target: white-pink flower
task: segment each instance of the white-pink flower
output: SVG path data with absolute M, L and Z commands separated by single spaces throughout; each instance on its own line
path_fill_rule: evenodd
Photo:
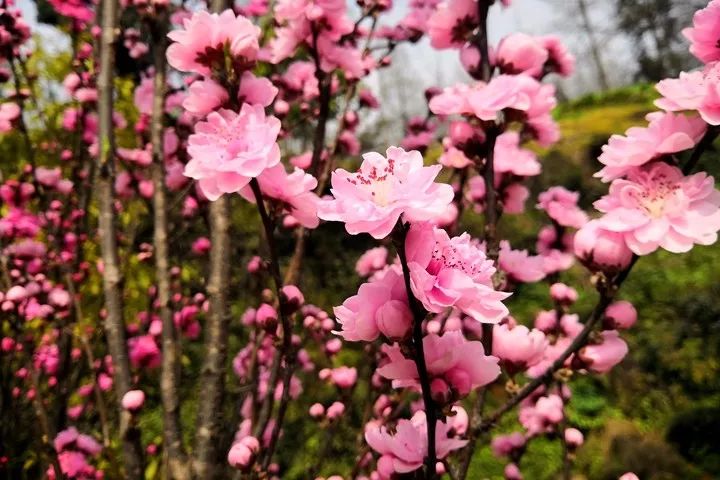
M 542 331 L 536 329 L 530 330 L 526 327 L 522 325 L 501 324 L 493 328 L 493 346 L 492 351 L 495 356 L 499 357 L 503 364 L 510 374 L 514 374 L 538 363 L 543 359 L 544 353 L 548 345 L 548 341 Z
M 594 175 L 606 182 L 625 175 L 630 170 L 661 156 L 693 148 L 703 136 L 706 130 L 706 124 L 700 117 L 669 113 L 653 112 L 646 117 L 649 122 L 648 127 L 633 127 L 627 130 L 624 136 L 618 135 L 613 135 L 607 144 L 602 147 L 603 152 L 598 159 L 605 167 Z
M 467 341 L 460 330 L 446 332 L 441 336 L 434 334 L 428 334 L 423 339 L 423 348 L 428 374 L 432 380 L 441 379 L 447 387 L 452 390 L 457 398 L 466 396 L 473 389 L 489 384 L 499 376 L 498 358 L 485 355 L 482 343 L 478 341 Z M 377 370 L 380 375 L 391 380 L 394 388 L 413 387 L 419 384 L 419 377 L 414 360 L 405 357 L 397 344 L 391 346 L 385 344 L 382 348 L 389 361 Z
M 220 14 L 200 10 L 194 13 L 191 18 L 184 19 L 182 29 L 169 32 L 168 37 L 174 42 L 167 48 L 167 55 L 168 63 L 175 69 L 186 72 L 191 72 L 207 76 L 211 74 L 212 70 L 224 68 L 226 51 L 231 54 L 233 62 L 242 67 L 246 64 L 255 60 L 259 49 L 260 28 L 254 25 L 246 18 L 242 16 L 236 16 L 232 10 L 228 9 Z
M 316 178 L 296 167 L 290 175 L 285 171 L 285 167 L 281 163 L 264 170 L 257 178 L 263 196 L 276 200 L 285 212 L 293 217 L 302 226 L 312 229 L 318 227 L 317 206 L 320 199 L 313 191 L 317 185 Z M 256 199 L 250 187 L 246 186 L 239 192 L 246 200 L 255 203 Z
M 427 419 L 424 411 L 420 410 L 414 414 L 410 420 L 402 419 L 397 422 L 395 433 L 391 434 L 387 427 L 374 422 L 369 423 L 365 430 L 365 439 L 372 449 L 381 455 L 378 464 L 379 470 L 384 467 L 387 473 L 408 473 L 421 467 L 427 454 Z M 452 451 L 464 447 L 468 441 L 450 437 L 450 432 L 452 428 L 452 416 L 446 424 L 438 420 L 435 437 L 436 455 L 438 459 L 443 459 Z
M 411 227 L 406 240 L 407 259 L 411 278 L 411 287 L 415 296 L 429 312 L 439 313 L 450 307 L 455 307 L 478 321 L 488 323 L 497 323 L 509 313 L 507 307 L 501 302 L 511 294 L 497 291 L 493 287 L 492 276 L 496 271 L 491 261 L 467 233 L 450 239 L 446 231 L 427 224 L 416 224 Z
M 372 341 L 378 338 L 381 332 L 389 338 L 400 339 L 404 337 L 410 329 L 413 319 L 407 300 L 407 295 L 402 274 L 394 268 L 390 268 L 374 281 L 362 284 L 357 294 L 349 298 L 340 306 L 334 308 L 334 313 L 342 329 L 336 333 L 349 341 Z
M 696 12 L 693 18 L 693 27 L 684 29 L 682 33 L 691 43 L 690 52 L 704 63 L 720 60 L 720 47 L 718 43 L 718 38 L 720 38 L 720 1 L 714 0 L 709 3 L 707 7 Z
M 546 212 L 548 216 L 560 225 L 566 227 L 581 228 L 588 220 L 587 214 L 578 207 L 579 193 L 568 190 L 560 186 L 550 187 L 547 191 L 538 194 L 538 207 Z
M 611 184 L 608 195 L 595 202 L 595 208 L 606 214 L 597 221 L 600 227 L 610 231 L 622 233 L 629 248 L 637 255 L 646 255 L 660 247 L 675 253 L 688 252 L 694 244 L 709 245 L 717 241 L 717 233 L 720 228 L 720 193 L 714 187 L 714 179 L 703 172 L 685 177 L 679 169 L 662 162 L 656 162 L 630 172 L 626 179 L 617 179 Z
M 282 123 L 273 116 L 266 117 L 263 106 L 244 104 L 239 114 L 232 111 L 223 109 L 209 114 L 207 120 L 196 124 L 195 133 L 190 136 L 188 142 L 188 152 L 191 157 L 185 168 L 184 175 L 198 180 L 199 186 L 208 199 L 215 200 L 225 193 L 238 192 L 266 169 L 277 165 L 280 161 L 280 149 L 276 142 Z
M 697 111 L 708 124 L 715 125 L 720 125 L 720 62 L 714 62 L 709 64 L 702 70 L 690 72 L 681 72 L 677 79 L 666 79 L 657 83 L 656 88 L 663 98 L 656 100 L 654 104 L 665 111 Z
M 318 208 L 319 217 L 324 220 L 344 222 L 349 234 L 368 233 L 378 239 L 384 238 L 390 233 L 400 217 L 407 221 L 413 222 L 429 220 L 442 215 L 452 201 L 454 193 L 450 185 L 433 182 L 441 169 L 440 165 L 424 167 L 422 155 L 416 151 L 407 152 L 401 148 L 389 147 L 385 157 L 378 153 L 372 152 L 363 155 L 363 161 L 358 172 L 351 173 L 343 169 L 333 171 L 331 179 L 333 199 L 321 201 Z

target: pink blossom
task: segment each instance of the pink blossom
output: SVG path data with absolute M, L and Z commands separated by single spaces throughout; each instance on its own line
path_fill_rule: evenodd
M 610 272 L 619 271 L 627 267 L 632 260 L 632 252 L 626 244 L 622 233 L 610 231 L 602 228 L 597 220 L 591 220 L 575 233 L 574 240 L 574 253 L 587 267 L 595 271 L 605 271 Z
M 195 255 L 204 255 L 210 251 L 210 239 L 206 237 L 198 237 L 192 244 L 190 248 Z
M 220 14 L 199 10 L 194 13 L 191 18 L 183 20 L 183 29 L 170 32 L 167 36 L 174 42 L 167 49 L 168 63 L 177 70 L 209 76 L 213 69 L 224 68 L 224 57 L 226 47 L 234 63 L 242 65 L 255 59 L 259 48 L 258 40 L 261 30 L 243 16 L 236 16 L 230 8 Z
M 683 34 L 691 43 L 690 52 L 700 60 L 705 63 L 720 60 L 720 48 L 718 45 L 718 38 L 720 38 L 720 1 L 714 0 L 709 3 L 707 7 L 695 12 L 693 19 L 693 26 L 683 30 Z
M 521 407 L 519 414 L 520 423 L 528 430 L 528 434 L 532 436 L 551 430 L 553 425 L 560 423 L 564 417 L 563 409 L 564 405 L 562 398 L 555 393 L 550 395 L 541 397 L 532 404 L 525 403 Z
M 317 212 L 319 199 L 313 191 L 317 185 L 317 180 L 311 175 L 298 168 L 288 175 L 281 163 L 264 170 L 257 179 L 263 195 L 277 201 L 287 213 L 293 216 L 299 223 L 307 228 L 316 228 L 319 223 Z M 250 202 L 255 203 L 256 199 L 250 187 L 246 186 L 239 193 Z
M 320 418 L 324 416 L 325 414 L 325 409 L 322 404 L 318 403 L 312 404 L 308 412 L 311 417 L 316 418 Z
M 535 176 L 540 174 L 541 166 L 537 159 L 537 156 L 531 151 L 520 147 L 520 136 L 518 132 L 514 131 L 508 131 L 498 136 L 496 142 L 494 152 L 494 167 L 496 172 L 501 173 L 511 173 L 518 176 L 525 177 Z
M 635 167 L 643 165 L 652 160 L 662 156 L 693 148 L 703 136 L 706 130 L 706 124 L 701 118 L 679 114 L 654 112 L 646 117 L 650 122 L 647 128 L 633 127 L 626 131 L 625 136 L 613 135 L 606 146 L 602 147 L 603 152 L 598 160 L 606 166 L 594 175 L 606 182 L 625 175 Z
M 54 447 L 57 452 L 61 452 L 65 450 L 70 446 L 75 443 L 78 437 L 79 433 L 75 427 L 70 427 L 58 433 L 53 441 Z
M 474 27 L 478 20 L 478 10 L 477 3 L 472 0 L 446 0 L 439 4 L 432 16 L 427 21 L 427 31 L 432 47 L 437 49 L 456 48 L 462 46 L 472 33 Z
M 306 61 L 295 61 L 288 66 L 281 78 L 284 86 L 288 89 L 302 94 L 302 98 L 308 101 L 316 98 L 319 94 L 318 82 L 315 73 L 316 68 L 312 62 Z
M 497 323 L 509 313 L 502 301 L 511 294 L 493 290 L 492 276 L 495 272 L 492 261 L 487 259 L 484 253 L 467 233 L 451 239 L 445 231 L 427 224 L 416 224 L 411 227 L 406 240 L 407 259 L 411 277 L 411 285 L 414 295 L 429 312 L 439 313 L 450 307 L 456 307 L 479 322 Z
M 232 111 L 223 109 L 209 114 L 206 121 L 197 123 L 194 134 L 190 135 L 188 143 L 188 152 L 191 157 L 185 168 L 185 175 L 198 180 L 200 189 L 208 199 L 215 200 L 225 193 L 238 192 L 250 182 L 251 178 L 257 177 L 266 169 L 280 164 L 280 150 L 276 140 L 281 127 L 280 121 L 274 117 L 266 117 L 262 106 L 244 104 L 239 115 Z
M 452 186 L 433 182 L 441 169 L 440 165 L 424 167 L 422 155 L 416 151 L 405 152 L 402 148 L 390 147 L 386 152 L 387 158 L 374 152 L 364 154 L 360 170 L 354 174 L 340 168 L 334 171 L 331 178 L 333 199 L 321 201 L 318 208 L 319 217 L 325 220 L 345 222 L 349 234 L 368 233 L 378 239 L 384 238 L 390 233 L 401 216 L 407 221 L 413 222 L 429 220 L 443 213 L 454 196 Z
M 153 108 L 153 99 L 154 81 L 153 76 L 142 76 L 140 82 L 135 89 L 133 96 L 133 101 L 139 112 L 145 115 L 151 115 Z M 65 80 L 64 84 L 72 93 L 79 86 L 80 78 L 78 77 L 74 78 L 69 75 Z
M 289 284 L 283 286 L 281 290 L 281 296 L 284 300 L 283 307 L 287 314 L 293 314 L 305 304 L 305 298 L 301 290 L 295 285 Z
M 626 180 L 618 179 L 611 184 L 609 194 L 594 203 L 595 207 L 606 215 L 599 220 L 600 227 L 615 232 L 622 233 L 628 246 L 635 254 L 646 255 L 660 247 L 675 253 L 688 252 L 694 244 L 709 245 L 715 243 L 720 225 L 720 193 L 714 189 L 714 179 L 703 172 L 685 177 L 679 169 L 660 161 L 632 171 Z
M 505 480 L 523 480 L 522 473 L 516 463 L 510 463 L 504 467 L 504 476 Z
M 429 104 L 430 108 L 434 113 L 447 115 L 454 114 L 473 114 L 482 120 L 494 121 L 498 113 L 506 109 L 525 111 L 529 109 L 531 104 L 529 96 L 522 90 L 519 76 L 501 75 L 493 78 L 488 84 L 480 82 L 474 87 L 459 86 L 446 89 L 440 94 L 433 97 Z
M 541 360 L 548 345 L 548 341 L 542 331 L 535 329 L 531 331 L 526 327 L 522 325 L 514 325 L 502 324 L 493 328 L 493 355 L 497 356 L 511 375 L 536 364 Z
M 94 473 L 94 469 L 87 461 L 86 457 L 83 453 L 75 451 L 65 451 L 58 454 L 58 463 L 63 474 L 69 478 L 84 478 L 89 473 Z M 51 466 L 48 470 L 49 477 L 55 479 L 55 472 Z
M 587 363 L 592 371 L 599 373 L 605 373 L 609 371 L 623 359 L 628 352 L 627 344 L 619 337 L 619 333 L 614 330 L 608 330 L 601 332 L 602 338 L 600 344 L 590 344 L 581 349 L 578 355 L 583 361 Z
M 552 299 L 556 302 L 563 305 L 571 305 L 577 301 L 578 297 L 577 291 L 573 288 L 561 282 L 557 282 L 550 286 L 550 294 Z
M 381 331 L 391 338 L 402 337 L 409 330 L 412 323 L 412 314 L 407 303 L 407 295 L 402 274 L 394 269 L 388 269 L 383 275 L 375 281 L 361 285 L 356 295 L 347 299 L 342 305 L 333 309 L 335 315 L 342 328 L 336 333 L 349 341 L 372 341 L 378 338 Z
M 267 107 L 271 105 L 277 94 L 278 90 L 269 79 L 256 77 L 252 72 L 247 71 L 242 74 L 238 96 L 238 100 L 242 103 L 248 103 L 254 105 L 260 105 Z
M 709 63 L 702 71 L 695 71 L 688 73 L 682 71 L 677 79 L 666 79 L 657 83 L 656 88 L 663 98 L 656 100 L 655 104 L 660 108 L 667 111 L 679 111 L 692 110 L 697 111 L 706 122 L 712 125 L 720 125 L 720 81 L 720 62 Z
M 544 66 L 549 57 L 549 53 L 538 39 L 523 33 L 512 33 L 501 40 L 498 46 L 496 56 L 495 63 L 503 73 L 514 74 L 523 73 L 534 77 L 538 77 L 542 76 Z
M 90 22 L 94 17 L 94 13 L 89 4 L 84 0 L 49 0 L 49 2 L 56 11 L 61 15 L 69 17 L 84 23 Z
M 13 121 L 20 117 L 21 112 L 20 108 L 17 104 L 13 103 L 2 103 L 0 106 L 0 133 L 12 131 L 13 127 Z
M 363 253 L 356 263 L 355 269 L 359 276 L 363 277 L 367 277 L 376 272 L 383 269 L 386 266 L 388 257 L 388 250 L 384 247 L 375 247 Z
M 129 356 L 131 364 L 137 368 L 155 368 L 160 365 L 161 357 L 160 350 L 154 338 L 150 335 L 142 335 L 128 339 Z
M 566 444 L 571 448 L 576 449 L 584 443 L 584 437 L 582 433 L 578 429 L 574 428 L 567 428 L 564 432 L 564 436 Z
M 570 53 L 557 36 L 553 35 L 546 35 L 537 38 L 550 55 L 545 65 L 545 69 L 557 73 L 562 76 L 566 77 L 571 76 L 575 69 L 575 57 Z
M 337 368 L 330 370 L 330 378 L 331 382 L 340 388 L 348 389 L 354 386 L 357 380 L 357 369 L 353 367 L 342 366 Z
M 631 472 L 627 472 L 619 477 L 618 480 L 640 480 L 638 476 L 635 474 Z
M 243 470 L 250 468 L 254 462 L 257 454 L 260 448 L 260 443 L 254 436 L 245 436 L 233 444 L 228 454 L 227 459 L 229 464 L 234 467 Z
M 326 415 L 328 419 L 336 419 L 342 416 L 345 412 L 346 407 L 342 402 L 338 402 L 334 402 L 327 408 Z
M 615 329 L 627 329 L 632 327 L 637 321 L 637 312 L 634 306 L 629 301 L 616 301 L 607 307 L 603 324 L 606 328 Z
M 509 279 L 515 282 L 526 283 L 536 282 L 544 278 L 546 275 L 544 268 L 544 260 L 542 256 L 530 256 L 527 250 L 513 250 L 507 240 L 501 240 L 498 261 L 499 269 L 506 273 Z
M 390 472 L 407 473 L 415 470 L 421 467 L 427 454 L 427 420 L 424 411 L 417 411 L 410 420 L 404 419 L 399 419 L 393 435 L 385 426 L 372 422 L 365 427 L 365 439 L 372 449 L 381 455 L 379 463 L 386 463 L 389 468 Z M 464 447 L 468 441 L 450 437 L 451 424 L 438 421 L 435 438 L 436 454 L 438 459 L 443 459 L 452 451 Z
M 579 193 L 570 191 L 561 186 L 556 186 L 549 189 L 538 196 L 538 208 L 543 210 L 547 213 L 549 217 L 562 226 L 568 227 L 579 228 L 583 226 L 588 220 L 587 214 L 578 207 Z
M 226 89 L 212 79 L 199 79 L 192 83 L 188 90 L 188 94 L 183 101 L 182 106 L 189 112 L 201 117 L 208 114 L 224 104 L 229 99 L 229 95 Z
M 527 441 L 524 435 L 519 432 L 515 432 L 505 435 L 499 435 L 493 438 L 491 444 L 491 450 L 496 457 L 511 456 L 513 453 L 521 451 L 526 445 Z
M 449 331 L 440 336 L 433 334 L 426 335 L 423 340 L 423 346 L 428 373 L 431 378 L 442 378 L 458 397 L 466 396 L 471 390 L 489 383 L 496 379 L 500 372 L 497 358 L 493 356 L 486 356 L 481 342 L 475 341 L 467 341 L 460 331 Z M 414 360 L 405 358 L 396 343 L 394 346 L 384 345 L 383 350 L 389 359 L 388 363 L 378 369 L 378 373 L 384 377 L 393 380 L 393 387 L 398 388 L 417 385 L 419 378 Z
M 124 409 L 131 411 L 136 411 L 140 409 L 143 405 L 145 401 L 145 393 L 141 390 L 128 390 L 123 397 L 121 402 Z

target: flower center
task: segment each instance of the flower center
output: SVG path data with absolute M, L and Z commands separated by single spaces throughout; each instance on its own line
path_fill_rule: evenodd
M 394 160 L 388 158 L 387 164 L 383 166 L 375 165 L 365 168 L 362 167 L 354 176 L 347 179 L 351 184 L 359 186 L 370 193 L 375 204 L 382 207 L 389 205 L 392 201 L 392 196 L 394 183 L 392 180 L 397 179 L 394 175 Z
M 476 281 L 486 273 L 485 256 L 483 252 L 474 246 L 467 244 L 463 244 L 455 245 L 453 241 L 460 237 L 452 238 L 449 244 L 440 245 L 439 243 L 435 246 L 432 256 L 433 260 L 439 263 L 445 268 L 449 268 L 459 270 L 466 274 Z
M 664 177 L 661 177 L 649 185 L 644 185 L 634 196 L 640 207 L 651 217 L 656 219 L 662 217 L 665 213 L 666 207 L 674 195 L 675 191 L 679 188 L 677 184 Z

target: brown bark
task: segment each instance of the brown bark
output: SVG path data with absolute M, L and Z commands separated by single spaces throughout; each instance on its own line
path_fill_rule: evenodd
M 163 432 L 164 446 L 163 451 L 165 466 L 170 478 L 184 480 L 190 477 L 182 440 L 180 417 L 179 385 L 180 381 L 180 355 L 178 334 L 175 327 L 171 305 L 170 270 L 168 239 L 168 205 L 165 178 L 166 174 L 164 160 L 164 109 L 166 90 L 166 74 L 167 66 L 165 52 L 167 44 L 168 12 L 159 8 L 155 18 L 151 20 L 150 29 L 152 34 L 155 76 L 153 86 L 153 106 L 151 128 L 152 158 L 151 174 L 154 187 L 153 198 L 154 231 L 153 235 L 157 290 L 157 298 L 162 326 L 162 359 L 160 383 L 163 412 Z
M 207 291 L 210 302 L 210 309 L 205 328 L 205 354 L 199 387 L 197 430 L 196 435 L 195 457 L 193 461 L 193 473 L 196 478 L 207 479 L 215 478 L 216 470 L 221 454 L 219 449 L 223 423 L 222 406 L 225 390 L 225 370 L 227 358 L 227 342 L 229 322 L 227 307 L 227 292 L 230 274 L 229 199 L 225 195 L 210 204 L 210 225 L 211 235 L 210 270 Z
M 117 24 L 117 0 L 103 0 L 101 18 L 100 60 L 98 80 L 99 101 L 98 105 L 100 150 L 97 167 L 96 188 L 99 205 L 99 229 L 100 245 L 104 267 L 103 274 L 103 287 L 105 299 L 106 315 L 104 325 L 107 342 L 115 370 L 114 383 L 120 421 L 120 437 L 123 448 L 126 479 L 139 479 L 143 478 L 143 459 L 139 431 L 132 425 L 130 413 L 121 408 L 120 400 L 131 387 L 132 383 L 127 352 L 122 291 L 122 280 L 116 235 L 116 214 L 114 206 L 114 191 L 115 169 L 114 161 L 115 149 L 113 126 L 113 100 L 114 54 Z

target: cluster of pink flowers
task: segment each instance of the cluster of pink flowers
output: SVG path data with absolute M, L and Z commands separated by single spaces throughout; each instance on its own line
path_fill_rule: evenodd
M 328 439 L 357 418 L 357 392 L 366 395 L 364 446 L 355 468 L 362 480 L 390 480 L 424 468 L 427 478 L 448 471 L 451 455 L 477 440 L 476 422 L 462 406 L 475 390 L 482 399 L 503 381 L 508 394 L 520 394 L 517 431 L 492 438 L 492 454 L 505 460 L 505 479 L 522 479 L 521 462 L 529 443 L 538 438 L 563 439 L 570 454 L 583 444 L 586 432 L 573 427 L 565 410 L 572 399 L 570 376 L 608 373 L 626 357 L 629 347 L 620 334 L 639 320 L 633 304 L 614 297 L 632 262 L 660 248 L 676 253 L 715 243 L 720 226 L 720 194 L 707 172 L 692 173 L 696 153 L 717 137 L 720 118 L 720 0 L 712 0 L 684 33 L 703 68 L 658 83 L 657 111 L 646 116 L 648 124 L 611 137 L 601 151 L 599 178 L 610 186 L 607 195 L 594 202 L 598 218 L 585 213 L 586 197 L 560 186 L 548 187 L 534 202 L 544 219 L 536 238 L 499 239 L 501 214 L 521 214 L 532 195 L 528 181 L 543 171 L 536 146 L 548 147 L 560 138 L 551 113 L 557 102 L 548 74 L 571 75 L 575 61 L 557 37 L 511 33 L 481 54 L 478 37 L 486 33 L 480 0 L 410 0 L 406 15 L 394 26 L 377 18 L 392 7 L 392 0 L 360 0 L 357 20 L 343 0 L 253 0 L 238 8 L 212 13 L 163 0 L 121 0 L 124 22 L 117 32 L 119 52 L 138 62 L 135 89 L 115 92 L 120 104 L 130 95 L 137 112 L 112 112 L 112 126 L 119 131 L 109 171 L 118 231 L 98 233 L 116 239 L 122 259 L 121 276 L 130 271 L 120 292 L 131 306 L 120 311 L 120 357 L 107 354 L 97 325 L 112 319 L 110 301 L 103 307 L 96 284 L 113 273 L 88 243 L 96 241 L 95 209 L 90 207 L 95 162 L 108 146 L 100 135 L 101 88 L 94 48 L 84 31 L 94 20 L 98 1 L 48 1 L 73 39 L 73 56 L 62 83 L 66 99 L 59 126 L 72 145 L 53 140 L 28 147 L 28 164 L 0 183 L 1 312 L 8 321 L 0 347 L 12 408 L 51 409 L 54 462 L 47 471 L 48 478 L 99 479 L 120 467 L 91 435 L 80 434 L 75 427 L 104 417 L 104 402 L 112 397 L 119 415 L 134 430 L 161 402 L 153 382 L 166 371 L 170 348 L 201 340 L 215 314 L 223 323 L 223 338 L 206 348 L 230 353 L 234 383 L 240 384 L 233 441 L 221 446 L 231 468 L 268 479 L 285 475 L 275 457 L 290 402 L 318 393 L 300 409 Z M 454 49 L 473 82 L 426 90 L 428 115 L 409 118 L 400 146 L 363 154 L 362 114 L 380 103 L 359 81 L 392 62 L 390 54 L 400 42 L 417 42 L 426 32 L 434 49 Z M 299 287 L 299 261 L 315 256 L 305 249 L 323 220 L 343 223 L 356 242 L 378 240 L 354 265 L 362 284 L 331 312 L 307 302 Z M 230 277 L 227 293 L 243 290 L 242 304 L 215 305 L 217 289 L 202 290 L 196 280 L 209 256 L 217 259 L 215 231 L 207 229 L 208 203 L 233 193 L 258 206 L 267 245 L 245 240 L 223 253 L 222 263 L 235 265 L 239 248 L 247 255 L 244 278 Z M 0 105 L 1 138 L 25 135 L 29 144 L 34 91 L 30 73 L 17 76 L 15 90 Z M 165 290 L 145 272 L 161 250 L 135 222 L 145 212 L 158 213 L 166 189 L 177 201 L 166 207 L 170 249 Z M 30 29 L 20 13 L 7 1 L 0 10 L 0 61 L 26 62 Z M 584 324 L 574 306 L 583 293 L 561 282 L 576 260 L 590 270 L 604 305 Z M 171 21 L 166 61 L 175 70 L 162 86 L 145 62 L 155 50 L 149 27 L 166 14 Z M 547 309 L 526 318 L 512 307 L 525 283 L 547 282 Z M 485 237 L 462 232 L 461 223 L 470 211 L 485 214 Z M 308 118 L 317 124 L 311 151 L 299 137 Z M 275 235 L 295 239 L 293 258 L 283 273 L 288 243 L 275 243 Z M 361 362 L 351 365 L 345 342 L 360 342 Z M 436 164 L 426 164 L 438 143 L 442 148 Z M 0 68 L 2 84 L 18 74 Z M 255 255 L 257 246 L 270 252 L 268 260 Z M 156 456 L 159 447 L 151 442 L 145 453 Z M 173 455 L 165 437 L 162 455 Z M 334 167 L 339 158 L 348 169 Z
M 374 152 L 364 154 L 362 163 L 357 173 L 351 173 L 342 169 L 334 171 L 331 178 L 333 199 L 322 201 L 319 205 L 318 212 L 321 219 L 332 221 L 343 221 L 349 234 L 368 233 L 378 239 L 388 236 L 402 216 L 404 222 L 413 222 L 431 220 L 444 212 L 453 197 L 452 188 L 448 185 L 433 182 L 440 171 L 440 166 L 424 167 L 422 155 L 416 151 L 407 152 L 400 148 L 390 147 L 386 153 L 387 157 Z
M 76 428 L 71 427 L 58 433 L 53 441 L 53 445 L 58 455 L 58 460 L 62 474 L 68 478 L 86 480 L 92 480 L 104 478 L 103 472 L 95 468 L 89 461 L 93 457 L 97 457 L 102 450 L 102 446 L 92 437 L 88 435 L 79 433 Z M 55 471 L 52 467 L 47 470 L 48 478 L 55 479 L 56 475 Z
M 694 148 L 718 124 L 717 109 L 717 90 L 720 86 L 717 74 L 717 46 L 707 40 L 716 30 L 720 15 L 720 4 L 715 0 L 706 8 L 696 13 L 693 26 L 684 32 L 692 43 L 690 51 L 707 64 L 701 71 L 680 74 L 679 79 L 662 80 L 656 87 L 663 97 L 655 103 L 668 113 L 655 112 L 647 116 L 650 123 L 647 128 L 632 128 L 623 136 L 613 136 L 603 150 L 600 160 L 605 166 L 597 175 L 605 181 L 612 181 L 607 195 L 596 202 L 595 207 L 604 215 L 595 222 L 591 222 L 577 235 L 576 248 L 580 257 L 596 267 L 605 265 L 623 268 L 629 264 L 627 249 L 636 255 L 646 255 L 660 248 L 676 253 L 689 251 L 695 244 L 706 245 L 715 243 L 720 226 L 720 193 L 714 187 L 714 179 L 703 172 L 689 175 L 676 166 L 674 154 Z M 690 115 L 671 113 L 689 110 Z

